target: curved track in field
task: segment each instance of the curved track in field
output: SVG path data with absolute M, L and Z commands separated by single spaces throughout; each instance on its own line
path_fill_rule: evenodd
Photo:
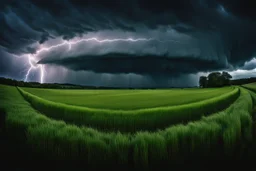
M 221 95 L 233 90 L 235 87 L 226 87 L 222 88 L 209 88 L 205 89 L 193 88 L 180 89 L 182 88 L 167 89 L 137 90 L 139 89 L 131 90 L 126 89 L 122 90 L 95 90 L 93 89 L 85 90 L 53 89 L 31 88 L 21 88 L 25 91 L 39 97 L 49 101 L 62 103 L 70 105 L 86 107 L 96 109 L 124 110 L 133 110 L 149 108 L 162 107 L 172 106 L 185 104 L 202 101 L 208 99 Z
M 31 103 L 34 108 L 44 114 L 52 118 L 66 121 L 66 122 L 78 125 L 88 126 L 102 130 L 106 130 L 126 132 L 135 132 L 140 130 L 144 130 L 153 131 L 159 129 L 163 129 L 171 125 L 182 123 L 186 123 L 190 121 L 194 121 L 199 119 L 204 116 L 220 111 L 226 108 L 236 100 L 239 95 L 239 89 L 235 88 L 231 91 L 221 95 L 202 101 L 174 106 L 160 107 L 150 108 L 146 109 L 128 110 L 117 110 L 99 109 L 95 109 L 70 105 L 49 101 L 34 95 L 23 90 L 19 88 L 20 92 L 27 101 Z

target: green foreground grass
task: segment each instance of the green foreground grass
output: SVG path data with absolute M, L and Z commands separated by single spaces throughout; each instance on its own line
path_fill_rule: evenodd
M 200 89 L 196 88 L 180 89 L 167 89 L 145 90 L 73 90 L 53 89 L 31 88 L 21 88 L 25 91 L 32 94 L 42 98 L 53 102 L 57 102 L 71 105 L 80 106 L 91 108 L 102 109 L 127 110 L 143 109 L 147 108 L 162 107 L 179 105 L 191 103 L 200 101 L 219 96 L 228 92 L 232 91 L 235 87 L 226 87 L 224 88 L 214 88 Z
M 60 103 L 49 101 L 39 97 L 27 92 L 20 88 L 19 90 L 23 96 L 34 108 L 48 116 L 52 118 L 60 120 L 64 120 L 69 123 L 78 125 L 82 125 L 91 127 L 106 131 L 134 132 L 141 130 L 148 130 L 153 131 L 158 129 L 162 129 L 175 124 L 182 123 L 186 123 L 190 121 L 197 120 L 204 116 L 220 111 L 226 108 L 236 100 L 239 95 L 239 88 L 232 88 L 232 90 L 225 93 L 216 97 L 201 101 L 187 104 L 174 106 L 151 108 L 146 109 L 130 110 L 116 110 L 98 109 L 94 109 L 83 107 L 68 105 Z
M 7 114 L 6 123 L 6 131 L 16 144 L 23 146 L 27 153 L 31 152 L 39 156 L 43 156 L 49 159 L 61 160 L 62 159 L 70 161 L 77 160 L 81 161 L 84 167 L 88 167 L 92 165 L 99 166 L 104 166 L 101 164 L 112 164 L 116 166 L 121 165 L 124 167 L 128 166 L 138 168 L 159 167 L 159 164 L 166 164 L 172 167 L 174 162 L 181 162 L 186 159 L 198 161 L 209 160 L 214 161 L 224 156 L 229 157 L 243 153 L 244 146 L 252 141 L 252 116 L 251 116 L 253 105 L 251 96 L 249 92 L 242 88 L 241 89 L 239 98 L 229 107 L 223 111 L 201 119 L 200 121 L 192 122 L 186 125 L 179 124 L 160 131 L 150 132 L 145 131 L 133 133 L 128 133 L 101 132 L 94 129 L 67 124 L 63 121 L 55 121 L 39 113 L 32 108 L 29 103 L 25 101 L 15 87 L 0 86 L 0 94 L 1 98 L 0 109 Z

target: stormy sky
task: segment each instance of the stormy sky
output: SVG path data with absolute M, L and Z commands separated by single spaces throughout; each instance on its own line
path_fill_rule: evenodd
M 212 71 L 229 71 L 234 78 L 243 78 L 256 76 L 256 5 L 253 1 L 241 0 L 173 0 L 165 1 L 131 0 L 127 1 L 95 0 L 1 0 L 0 11 L 0 76 L 27 81 L 69 83 L 100 86 L 136 87 L 197 86 L 199 77 Z

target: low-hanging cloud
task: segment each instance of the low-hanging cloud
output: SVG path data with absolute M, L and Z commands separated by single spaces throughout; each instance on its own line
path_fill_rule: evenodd
M 91 55 L 61 59 L 51 59 L 43 58 L 38 64 L 48 64 L 59 65 L 64 66 L 72 70 L 79 71 L 79 70 L 92 71 L 98 73 L 109 73 L 113 74 L 124 73 L 133 73 L 142 75 L 155 76 L 167 76 L 165 77 L 176 76 L 182 74 L 196 73 L 199 71 L 208 71 L 209 68 L 214 69 L 221 69 L 226 68 L 215 61 L 205 60 L 188 56 L 186 57 L 176 57 L 149 55 L 143 55 L 138 56 L 126 54 L 114 53 L 99 55 Z

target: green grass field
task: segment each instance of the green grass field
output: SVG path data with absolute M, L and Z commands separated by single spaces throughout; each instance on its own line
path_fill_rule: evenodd
M 210 114 L 224 109 L 236 100 L 239 95 L 239 89 L 233 87 L 231 88 L 224 88 L 212 90 L 218 92 L 219 90 L 223 94 L 208 99 L 191 103 L 172 106 L 168 106 L 131 110 L 121 110 L 99 109 L 64 104 L 50 101 L 34 95 L 19 88 L 19 90 L 25 99 L 31 103 L 34 108 L 50 117 L 60 120 L 64 120 L 72 124 L 88 126 L 102 130 L 108 131 L 110 130 L 130 132 L 133 132 L 141 130 L 153 130 L 162 129 L 174 124 L 181 123 L 185 123 L 191 121 L 200 119 L 202 116 L 206 116 Z M 121 98 L 131 104 L 135 103 L 132 101 L 128 101 L 125 96 Z M 196 91 L 201 92 L 197 89 L 193 89 L 191 90 L 184 90 L 181 92 L 188 91 Z M 187 96 L 186 99 L 194 99 L 195 95 L 193 96 Z M 203 95 L 208 93 L 199 93 L 199 96 L 203 97 Z M 140 95 L 133 95 L 134 99 L 136 96 L 140 99 Z M 155 99 L 157 102 L 162 101 L 159 99 Z M 150 93 L 150 89 L 144 92 Z M 169 90 L 173 92 L 177 90 Z M 206 92 L 203 89 L 200 91 Z M 111 94 L 112 96 L 114 91 L 113 90 Z M 157 92 L 159 90 L 152 90 Z M 173 99 L 169 101 L 176 101 Z M 115 90 L 118 92 L 121 90 Z M 138 102 L 134 104 L 140 103 Z
M 235 88 L 211 89 L 209 91 L 225 91 L 217 96 L 211 96 L 212 98 L 196 102 L 174 106 L 161 107 L 154 109 L 138 109 L 136 114 L 132 109 L 120 114 L 118 110 L 93 109 L 53 102 L 26 92 L 31 89 L 0 85 L 0 95 L 1 99 L 0 108 L 0 115 L 6 114 L 4 131 L 8 135 L 11 146 L 19 146 L 24 153 L 33 157 L 38 156 L 44 159 L 72 161 L 79 160 L 81 165 L 86 168 L 90 166 L 94 167 L 112 164 L 116 167 L 117 166 L 148 169 L 165 165 L 172 169 L 174 163 L 181 163 L 188 160 L 195 162 L 202 163 L 206 161 L 216 164 L 216 161 L 222 161 L 243 158 L 248 154 L 252 155 L 256 154 L 256 145 L 253 115 L 256 111 L 256 93 L 241 87 Z M 77 122 L 81 121 L 89 124 L 68 124 L 72 119 Z M 146 130 L 137 130 L 133 128 L 139 126 L 145 126 Z M 100 130 L 112 127 L 121 131 Z M 207 91 L 207 89 L 199 90 L 195 90 L 191 89 L 190 91 Z M 252 84 L 250 87 L 254 90 L 256 86 Z M 160 129 L 151 130 L 152 126 Z M 170 124 L 174 119 L 176 124 Z M 193 98 L 194 95 L 186 98 Z M 218 112 L 213 112 L 218 108 Z M 205 111 L 209 115 L 204 115 Z M 189 121 L 184 124 L 184 120 Z
M 25 91 L 42 98 L 50 101 L 63 103 L 71 105 L 82 106 L 91 108 L 106 109 L 120 109 L 124 110 L 143 109 L 148 108 L 168 106 L 172 106 L 191 103 L 200 101 L 215 97 L 231 91 L 233 90 L 233 87 L 228 87 L 224 88 L 220 88 L 214 89 L 215 88 L 203 89 L 198 89 L 194 88 L 188 89 L 176 89 L 154 90 L 62 90 L 50 89 L 28 88 L 23 88 Z
M 242 86 L 252 91 L 256 92 L 256 83 L 252 83 L 250 84 L 246 84 Z

